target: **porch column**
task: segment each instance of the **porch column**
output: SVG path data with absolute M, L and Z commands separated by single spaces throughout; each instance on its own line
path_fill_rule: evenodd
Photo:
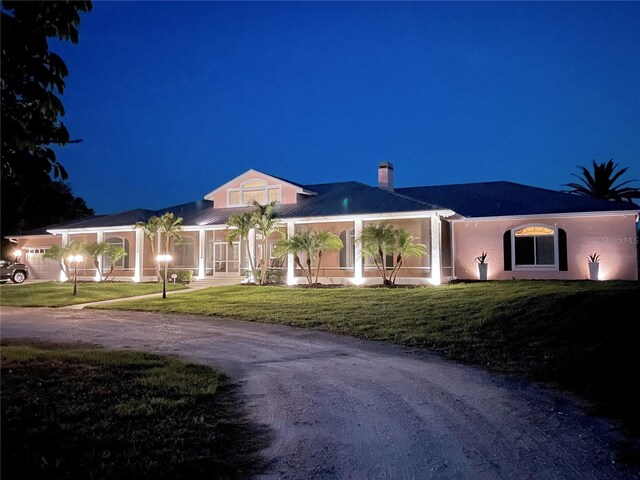
M 198 279 L 204 279 L 205 275 L 205 264 L 206 250 L 205 252 L 206 244 L 206 231 L 202 227 L 199 231 L 199 257 L 198 264 Z
M 96 281 L 100 281 L 101 280 L 100 275 L 100 273 L 103 269 L 103 255 L 98 256 L 98 271 L 96 271 Z M 104 232 L 100 231 L 99 231 L 97 232 L 96 233 L 96 242 L 99 243 L 104 242 Z
M 295 272 L 294 255 L 290 253 L 287 256 L 287 285 L 295 285 Z M 289 239 L 295 235 L 295 224 L 292 222 L 287 222 L 287 238 Z
M 362 245 L 360 239 L 362 232 L 363 227 L 363 223 L 362 219 L 355 219 L 354 222 L 355 249 L 354 262 L 354 283 L 359 285 L 363 283 L 363 270 Z
M 430 283 L 434 285 L 440 285 L 441 281 L 440 249 L 441 237 L 441 221 L 438 215 L 434 214 L 431 218 L 431 274 Z
M 62 247 L 66 246 L 69 242 L 68 233 L 62 233 L 61 243 Z M 68 279 L 67 275 L 66 275 L 61 266 L 61 270 L 60 274 L 59 279 L 62 282 L 66 282 Z
M 258 269 L 256 254 L 256 232 L 255 228 L 249 230 L 247 240 L 248 238 L 249 255 L 254 263 L 254 268 Z M 251 260 L 247 259 L 247 263 L 246 268 L 249 269 L 251 264 Z M 257 281 L 257 279 L 253 278 L 252 279 L 253 282 Z
M 139 282 L 142 280 L 143 272 L 143 260 L 144 238 L 144 232 L 140 229 L 135 229 L 135 242 L 134 275 L 133 282 Z

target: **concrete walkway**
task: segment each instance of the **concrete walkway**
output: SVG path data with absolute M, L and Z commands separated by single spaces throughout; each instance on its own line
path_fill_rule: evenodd
M 88 306 L 113 303 L 127 301 L 131 301 L 150 298 L 160 298 L 163 293 L 155 293 L 122 298 L 77 304 L 61 307 L 63 309 L 80 310 Z M 191 292 L 216 286 L 208 283 L 204 283 L 200 284 L 194 281 L 194 283 L 188 284 L 186 289 L 166 291 L 167 296 L 172 295 Z

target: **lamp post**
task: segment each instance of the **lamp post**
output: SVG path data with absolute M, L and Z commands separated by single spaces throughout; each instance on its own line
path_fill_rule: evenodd
M 156 255 L 156 260 L 160 265 L 164 264 L 164 274 L 162 275 L 163 279 L 163 289 L 162 298 L 166 300 L 166 285 L 167 267 L 168 263 L 172 260 L 172 256 L 167 254 L 161 254 L 157 256 Z
M 74 265 L 74 283 L 73 296 L 77 296 L 77 271 L 78 263 L 80 263 L 83 259 L 82 255 L 70 255 L 68 258 L 69 262 L 73 265 Z

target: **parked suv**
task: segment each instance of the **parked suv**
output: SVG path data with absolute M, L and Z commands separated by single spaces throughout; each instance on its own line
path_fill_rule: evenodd
M 27 265 L 20 263 L 11 262 L 3 260 L 0 260 L 0 283 L 6 283 L 9 279 L 14 283 L 19 284 L 24 282 L 28 277 L 29 273 Z

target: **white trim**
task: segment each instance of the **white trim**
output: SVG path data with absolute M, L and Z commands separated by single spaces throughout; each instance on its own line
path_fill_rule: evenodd
M 353 280 L 355 284 L 363 284 L 363 270 L 362 245 L 361 238 L 363 226 L 363 220 L 360 218 L 353 220 L 354 226 L 355 247 L 354 260 L 354 275 Z M 349 235 L 348 230 L 346 235 Z
M 623 210 L 621 211 L 587 212 L 559 213 L 534 214 L 526 215 L 497 216 L 483 217 L 464 217 L 450 221 L 454 222 L 498 221 L 524 221 L 532 219 L 547 218 L 564 218 L 587 217 L 612 216 L 623 216 L 638 215 L 640 210 Z
M 512 270 L 515 271 L 559 271 L 559 244 L 558 227 L 553 226 L 540 223 L 531 223 L 527 224 L 519 225 L 510 229 Z M 516 256 L 515 247 L 515 231 L 528 227 L 533 227 L 536 226 L 540 226 L 554 231 L 554 265 L 539 265 L 535 264 L 531 265 L 517 265 L 515 260 Z M 535 259 L 535 240 L 534 242 L 534 261 Z
M 343 215 L 310 217 L 301 217 L 283 218 L 282 220 L 287 222 L 292 221 L 297 224 L 318 223 L 341 222 L 351 222 L 357 219 L 365 221 L 379 221 L 401 219 L 418 219 L 436 216 L 449 217 L 452 212 L 451 210 L 424 210 L 426 211 L 404 212 L 384 213 Z
M 441 248 L 441 220 L 437 215 L 431 216 L 431 277 L 428 282 L 434 285 L 440 285 L 441 281 L 441 266 L 440 262 Z
M 206 252 L 206 230 L 203 228 L 198 229 L 199 237 L 199 246 L 198 250 L 199 254 L 198 261 L 198 275 L 197 279 L 200 280 L 205 278 L 206 270 L 205 262 Z
M 295 285 L 296 282 L 295 277 L 295 272 L 294 255 L 290 253 L 287 256 L 287 285 Z M 291 239 L 295 234 L 295 226 L 294 222 L 290 221 L 286 223 L 287 227 L 287 239 Z
M 237 179 L 249 173 L 254 174 L 258 174 L 267 177 L 277 183 L 285 184 L 290 186 L 296 189 L 297 193 L 308 195 L 317 195 L 317 193 L 310 191 L 286 181 L 261 172 L 254 169 L 250 169 L 245 172 L 235 177 L 221 186 L 210 192 L 204 196 L 204 199 L 209 200 L 213 200 L 214 194 L 223 189 L 228 188 L 229 185 L 237 181 Z
M 226 208 L 239 207 L 245 207 L 251 204 L 247 203 L 243 203 L 243 197 L 245 192 L 263 192 L 264 195 L 262 204 L 266 204 L 270 203 L 269 196 L 269 190 L 273 189 L 278 191 L 279 197 L 278 202 L 281 202 L 282 198 L 282 188 L 280 184 L 276 185 L 269 185 L 269 183 L 259 178 L 257 179 L 251 178 L 240 184 L 240 188 L 230 188 L 226 190 Z M 263 182 L 265 186 L 259 187 L 244 188 L 243 185 L 250 182 L 254 182 L 257 180 Z M 240 203 L 230 203 L 230 193 L 237 192 L 240 198 Z
M 135 233 L 135 243 L 134 274 L 133 281 L 137 283 L 141 281 L 143 270 L 143 260 L 144 238 L 142 229 L 137 229 Z

